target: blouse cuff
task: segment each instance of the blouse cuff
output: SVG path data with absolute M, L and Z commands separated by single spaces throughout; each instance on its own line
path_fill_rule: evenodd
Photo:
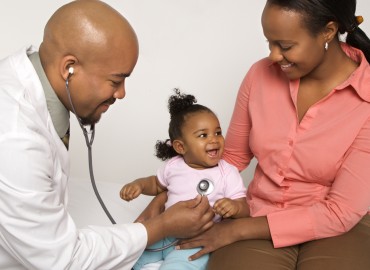
M 268 214 L 267 218 L 269 225 L 273 244 L 275 248 L 290 246 L 315 239 L 314 227 L 312 223 L 312 219 L 310 213 L 308 209 L 292 209 L 280 211 Z

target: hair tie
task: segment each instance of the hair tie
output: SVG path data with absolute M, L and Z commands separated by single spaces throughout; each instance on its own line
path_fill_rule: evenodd
M 358 26 L 359 25 L 364 21 L 363 16 L 357 16 L 355 17 L 357 25 Z
M 351 26 L 349 31 L 347 32 L 350 33 L 351 33 L 355 31 L 358 27 L 364 20 L 362 16 L 355 16 L 355 21 Z
M 172 147 L 172 143 L 170 139 L 167 139 L 165 142 L 166 145 L 170 147 Z

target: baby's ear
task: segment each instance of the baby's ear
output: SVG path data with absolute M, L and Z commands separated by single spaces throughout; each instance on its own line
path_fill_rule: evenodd
M 172 143 L 172 145 L 174 149 L 178 154 L 183 155 L 185 153 L 185 149 L 184 144 L 181 140 L 174 140 Z

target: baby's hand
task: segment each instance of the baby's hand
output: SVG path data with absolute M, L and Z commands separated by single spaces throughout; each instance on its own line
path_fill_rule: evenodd
M 137 183 L 130 183 L 128 184 L 127 184 L 122 188 L 120 192 L 120 196 L 123 200 L 128 201 L 130 201 L 136 198 L 142 193 L 142 189 L 140 185 Z
M 219 215 L 223 218 L 228 218 L 233 216 L 237 214 L 239 210 L 239 204 L 234 201 L 228 198 L 224 198 L 216 201 L 213 207 L 213 209 L 215 212 L 215 213 Z

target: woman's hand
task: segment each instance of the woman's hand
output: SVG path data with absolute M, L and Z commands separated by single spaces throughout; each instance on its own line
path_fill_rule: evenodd
M 188 239 L 181 240 L 180 242 L 176 247 L 176 249 L 188 249 L 198 247 L 203 247 L 201 250 L 189 257 L 190 260 L 194 260 L 200 257 L 217 249 L 237 241 L 238 240 L 234 238 L 232 230 L 233 224 L 232 224 L 234 220 L 225 220 L 215 224 L 208 230 L 202 234 L 192 238 Z
M 134 222 L 142 222 L 151 218 L 155 217 L 159 215 L 164 211 L 165 207 L 164 208 L 165 203 L 167 200 L 167 193 L 165 192 L 161 192 L 163 193 L 158 194 L 148 205 L 143 211 L 137 218 Z
M 261 217 L 252 217 L 233 219 L 227 219 L 215 224 L 208 230 L 201 235 L 188 239 L 182 240 L 176 248 L 181 249 L 187 249 L 197 247 L 203 247 L 200 251 L 189 257 L 190 260 L 194 260 L 204 255 L 222 247 L 240 240 L 257 239 L 271 239 L 271 236 L 268 224 L 267 218 L 263 216 Z

